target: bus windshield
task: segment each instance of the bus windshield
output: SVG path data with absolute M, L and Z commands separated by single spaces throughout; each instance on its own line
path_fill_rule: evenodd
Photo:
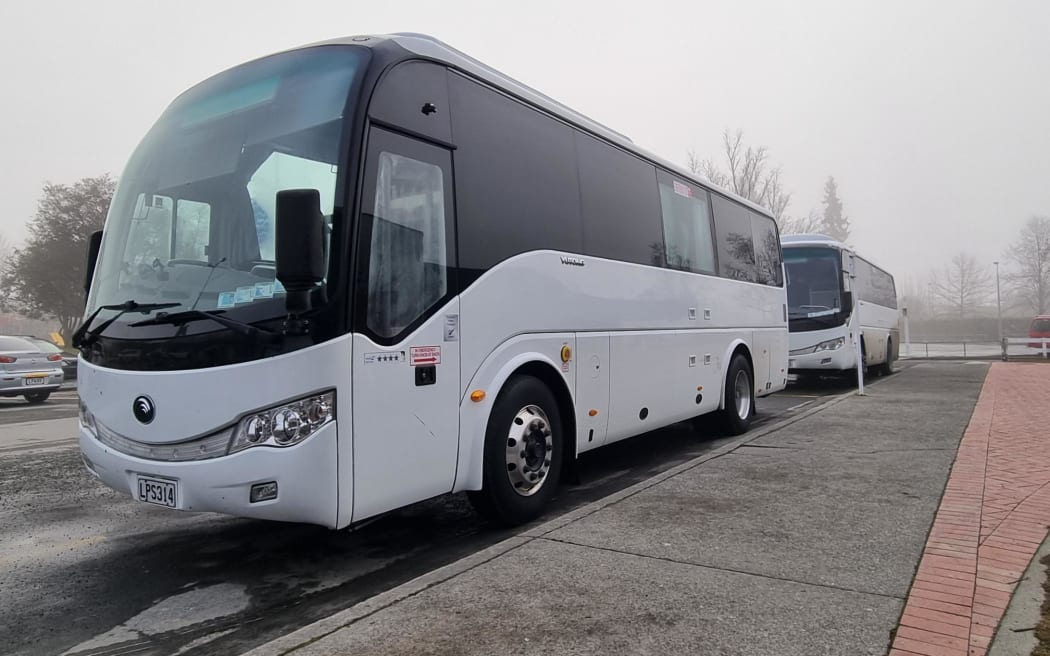
M 809 330 L 842 324 L 845 313 L 842 306 L 842 281 L 840 252 L 836 249 L 815 247 L 784 248 L 784 261 L 787 274 L 788 314 L 791 330 Z
M 365 68 L 367 49 L 342 46 L 326 46 L 288 52 L 248 63 L 209 79 L 175 100 L 133 154 L 119 183 L 111 208 L 86 312 L 131 300 L 141 303 L 174 302 L 187 309 L 234 311 L 254 305 L 253 318 L 281 315 L 284 305 L 273 300 L 283 292 L 274 275 L 275 196 L 280 189 L 317 188 L 330 233 L 337 198 L 336 185 L 344 114 L 355 78 Z M 143 319 L 141 315 L 119 318 L 123 324 Z

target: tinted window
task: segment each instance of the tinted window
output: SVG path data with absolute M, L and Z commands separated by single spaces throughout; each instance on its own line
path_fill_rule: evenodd
M 446 143 L 451 141 L 451 119 L 449 109 L 447 71 L 443 66 L 421 61 L 410 61 L 399 64 L 383 76 L 370 101 L 369 112 L 372 117 L 410 132 L 427 136 Z M 424 104 L 433 104 L 433 111 L 422 112 Z
M 392 338 L 412 328 L 449 293 L 448 275 L 449 253 L 447 239 L 452 211 L 450 184 L 447 173 L 447 151 L 376 129 L 371 132 L 362 223 L 368 244 L 365 283 L 366 310 L 363 314 L 368 331 L 381 338 Z
M 861 300 L 883 306 L 893 308 L 897 308 L 897 301 L 893 278 L 889 274 L 868 262 L 858 257 L 856 263 L 857 287 Z
M 461 268 L 481 271 L 516 254 L 539 249 L 551 249 L 579 253 L 583 251 L 578 171 L 573 129 L 531 108 L 456 74 L 449 74 L 450 83 L 455 151 L 457 209 Z
M 712 200 L 714 215 L 719 268 L 719 275 L 730 279 L 755 282 L 757 278 L 755 267 L 755 257 L 750 212 L 744 207 L 714 193 Z
M 663 254 L 665 267 L 696 272 L 715 273 L 715 252 L 708 192 L 703 188 L 678 180 L 662 172 L 658 175 L 665 249 Z
M 811 247 L 794 247 L 784 249 L 784 256 L 788 279 L 787 291 L 789 311 L 789 319 L 804 318 L 832 314 L 842 309 L 841 288 L 841 260 L 839 251 L 831 248 Z
M 654 166 L 587 135 L 576 132 L 576 147 L 579 160 L 579 173 L 584 253 L 600 257 L 643 264 L 663 265 L 659 199 L 655 189 L 656 171 Z
M 771 219 L 752 212 L 750 214 L 755 255 L 757 282 L 768 285 L 779 286 L 783 285 L 783 275 L 780 244 L 775 223 Z
M 1050 332 L 1050 319 L 1037 319 L 1032 322 L 1031 331 L 1034 332 Z

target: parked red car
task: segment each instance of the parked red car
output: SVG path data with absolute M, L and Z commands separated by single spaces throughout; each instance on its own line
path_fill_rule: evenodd
M 1034 318 L 1030 326 L 1028 337 L 1031 339 L 1045 339 L 1050 340 L 1050 315 L 1041 315 Z M 1029 342 L 1029 347 L 1043 349 L 1043 341 Z M 1050 342 L 1048 342 L 1047 347 L 1050 351 Z

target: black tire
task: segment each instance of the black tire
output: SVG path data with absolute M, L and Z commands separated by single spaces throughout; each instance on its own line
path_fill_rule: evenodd
M 878 373 L 883 376 L 887 376 L 892 375 L 895 371 L 892 339 L 887 340 L 886 362 L 880 365 L 879 364 Z
M 731 361 L 725 384 L 725 401 L 724 408 L 719 411 L 720 421 L 725 431 L 731 435 L 739 435 L 745 433 L 750 427 L 755 411 L 754 382 L 753 374 L 746 358 L 741 354 L 736 354 Z M 745 403 L 738 403 L 739 390 L 746 389 L 747 398 Z M 740 376 L 745 376 L 747 382 L 743 385 L 739 384 Z
M 44 403 L 50 396 L 52 392 L 35 392 L 25 394 L 24 397 L 29 404 L 34 405 Z
M 560 480 L 565 435 L 556 398 L 543 382 L 532 376 L 515 376 L 508 381 L 496 399 L 487 425 L 484 452 L 482 490 L 468 493 L 468 498 L 477 512 L 485 518 L 507 526 L 520 525 L 539 516 L 555 492 Z M 528 458 L 520 458 L 516 455 L 518 446 Z M 532 475 L 538 476 L 538 484 L 527 480 Z M 550 431 L 548 436 L 539 428 L 544 426 Z M 530 492 L 528 485 L 536 485 L 535 490 Z

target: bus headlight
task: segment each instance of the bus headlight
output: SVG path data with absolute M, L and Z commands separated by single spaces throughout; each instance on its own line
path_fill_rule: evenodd
M 263 445 L 285 447 L 300 443 L 325 425 L 334 420 L 334 392 L 328 392 L 270 408 L 247 416 L 240 421 L 234 433 L 228 452 L 233 453 L 250 447 Z
M 815 350 L 817 352 L 828 350 L 837 350 L 843 347 L 845 343 L 845 337 L 839 337 L 835 339 L 822 342 L 816 345 Z
M 822 351 L 832 351 L 840 349 L 845 345 L 845 337 L 838 337 L 838 338 L 821 342 L 813 346 L 803 348 L 790 351 L 791 356 L 803 355 L 821 352 Z

